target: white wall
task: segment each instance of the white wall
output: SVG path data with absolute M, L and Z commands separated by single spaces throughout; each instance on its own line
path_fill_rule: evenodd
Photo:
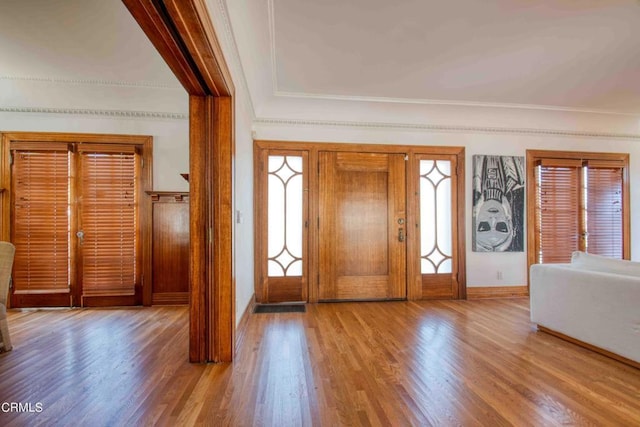
M 253 220 L 253 143 L 251 127 L 252 121 L 252 114 L 246 96 L 236 96 L 235 135 L 236 148 L 235 165 L 235 207 L 236 211 L 235 238 L 235 266 L 236 288 L 236 323 L 238 323 L 254 295 L 254 282 L 253 261 L 254 257 Z
M 527 267 L 526 252 L 518 253 L 476 253 L 471 250 L 471 196 L 472 156 L 476 154 L 525 156 L 526 149 L 569 150 L 619 152 L 630 153 L 632 239 L 632 258 L 640 261 L 640 216 L 633 213 L 640 211 L 640 172 L 640 166 L 636 159 L 640 157 L 640 138 L 621 138 L 566 135 L 562 136 L 541 131 L 537 133 L 511 132 L 450 131 L 410 130 L 385 126 L 369 126 L 327 125 L 304 123 L 277 123 L 259 120 L 254 125 L 257 139 L 274 140 L 414 145 L 436 146 L 440 145 L 465 146 L 466 160 L 465 182 L 466 186 L 466 211 L 467 287 L 525 285 L 527 281 Z M 497 279 L 497 271 L 502 271 L 502 280 Z M 460 124 L 466 123 L 462 117 Z
M 189 172 L 188 141 L 188 119 L 165 119 L 143 118 L 133 119 L 121 117 L 104 117 L 92 115 L 41 113 L 12 113 L 0 111 L 0 132 L 13 131 L 86 133 L 105 133 L 116 134 L 149 135 L 153 137 L 153 189 L 160 191 L 188 191 L 188 184 L 179 174 Z
M 254 295 L 253 248 L 253 150 L 252 123 L 255 117 L 254 110 L 247 86 L 243 70 L 238 57 L 234 37 L 231 30 L 225 3 L 219 0 L 208 0 L 208 6 L 213 24 L 227 64 L 231 72 L 235 89 L 235 147 L 236 151 L 235 160 L 235 221 L 234 238 L 235 262 L 236 324 L 238 324 Z

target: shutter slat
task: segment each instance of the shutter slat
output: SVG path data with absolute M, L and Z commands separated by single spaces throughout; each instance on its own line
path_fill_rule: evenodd
M 623 182 L 622 169 L 618 167 L 606 168 L 589 167 L 587 174 L 588 185 L 587 190 L 587 228 L 588 232 L 587 243 L 587 252 L 595 254 L 622 259 L 623 254 L 622 225 L 623 221 L 622 206 L 622 188 Z
M 88 296 L 113 295 L 133 295 L 135 290 L 136 274 L 136 236 L 135 173 L 135 154 L 104 154 L 84 153 L 82 157 L 81 176 L 82 196 L 81 220 L 85 237 L 83 245 L 83 295 Z
M 17 199 L 14 207 L 13 238 L 16 250 L 13 274 L 13 281 L 16 293 L 52 293 L 69 291 L 70 258 L 69 247 L 69 221 L 67 215 L 69 208 L 69 155 L 66 144 L 48 147 L 65 151 L 14 151 L 13 179 L 15 183 L 14 189 Z
M 572 252 L 578 249 L 579 239 L 579 216 L 578 212 L 579 200 L 579 178 L 580 168 L 568 166 L 564 167 L 548 166 L 542 165 L 538 167 L 538 178 L 539 186 L 537 194 L 537 204 L 539 211 L 538 217 L 537 232 L 539 244 L 538 253 L 538 263 L 562 263 L 570 261 Z

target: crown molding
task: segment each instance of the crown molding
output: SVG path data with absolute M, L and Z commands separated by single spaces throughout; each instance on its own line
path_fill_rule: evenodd
M 136 118 L 172 120 L 188 120 L 188 114 L 181 113 L 163 112 L 140 111 L 118 110 L 92 109 L 60 108 L 34 107 L 6 107 L 0 106 L 0 113 L 27 113 L 77 115 L 98 116 L 114 118 Z
M 278 88 L 277 75 L 276 47 L 275 30 L 275 11 L 274 0 L 267 0 L 268 20 L 269 34 L 270 46 L 271 68 L 272 85 L 272 89 L 274 96 L 278 96 L 279 93 L 281 93 Z
M 0 76 L 0 80 L 17 81 L 43 82 L 59 84 L 82 85 L 116 86 L 119 87 L 139 87 L 157 89 L 183 89 L 179 84 L 174 85 L 143 81 L 137 82 L 118 81 L 94 79 L 74 79 L 51 77 L 25 76 Z
M 248 84 L 242 63 L 234 34 L 225 0 L 215 0 L 220 18 L 223 24 L 224 33 L 223 35 L 229 50 L 232 67 L 239 78 L 238 79 L 249 105 L 252 117 L 252 119 L 255 119 L 255 110 L 253 100 L 250 92 L 248 88 Z
M 548 105 L 506 103 L 497 103 L 466 101 L 427 99 L 379 97 L 363 96 L 320 94 L 279 91 L 274 91 L 274 97 L 320 100 L 332 100 L 358 102 L 387 103 L 398 104 L 440 105 L 471 107 L 500 108 L 536 110 L 558 111 L 567 112 L 598 114 L 640 117 L 640 112 L 624 112 L 608 110 Z
M 299 120 L 294 119 L 259 118 L 254 121 L 254 125 L 311 127 L 310 126 L 366 129 L 371 130 L 404 130 L 449 133 L 472 133 L 495 134 L 531 135 L 554 136 L 560 136 L 594 138 L 623 139 L 640 140 L 640 134 L 632 134 L 597 132 L 526 128 L 511 128 L 472 126 L 438 125 L 407 123 L 362 122 L 352 121 Z

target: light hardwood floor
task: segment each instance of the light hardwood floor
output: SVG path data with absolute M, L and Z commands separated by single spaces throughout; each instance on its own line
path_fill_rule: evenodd
M 465 426 L 640 425 L 640 371 L 536 330 L 529 320 L 528 299 L 502 300 L 319 304 L 307 306 L 307 314 L 252 314 L 240 339 L 236 362 L 231 365 L 189 365 L 187 344 L 188 312 L 185 306 L 124 309 L 89 309 L 13 312 L 8 317 L 15 350 L 0 356 L 0 402 L 42 403 L 42 413 L 0 413 L 0 426 L 69 425 L 217 425 L 317 426 L 354 425 L 461 425 Z

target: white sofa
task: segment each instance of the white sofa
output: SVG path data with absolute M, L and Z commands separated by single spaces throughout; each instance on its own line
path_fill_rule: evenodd
M 613 259 L 575 251 L 570 264 L 542 264 L 532 265 L 530 271 L 530 310 L 532 322 L 550 330 L 622 357 L 635 366 L 640 363 L 640 263 Z

